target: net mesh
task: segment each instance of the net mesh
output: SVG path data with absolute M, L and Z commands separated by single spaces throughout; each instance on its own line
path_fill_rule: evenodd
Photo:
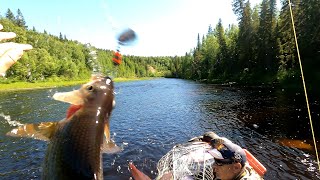
M 202 142 L 187 142 L 189 143 L 180 144 L 175 146 L 166 154 L 160 159 L 157 165 L 158 175 L 156 179 L 161 180 L 167 180 L 171 179 L 178 180 L 185 180 L 189 179 L 202 180 L 210 180 L 214 179 L 214 175 L 212 165 L 214 162 L 213 158 L 207 151 L 212 148 L 208 143 Z

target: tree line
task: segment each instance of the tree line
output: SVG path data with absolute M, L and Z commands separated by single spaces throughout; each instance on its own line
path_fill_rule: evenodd
M 273 84 L 277 83 L 288 86 L 301 86 L 301 75 L 294 38 L 288 1 L 282 0 L 280 11 L 276 6 L 276 0 L 262 0 L 261 4 L 252 7 L 249 0 L 232 0 L 233 10 L 238 18 L 238 24 L 224 27 L 221 18 L 213 28 L 210 24 L 207 33 L 203 35 L 198 34 L 196 46 L 183 56 L 148 57 L 132 56 L 123 56 L 123 63 L 118 68 L 116 77 L 134 77 L 157 76 L 176 77 L 204 81 L 211 83 L 231 83 L 235 82 L 241 84 Z M 87 78 L 92 72 L 99 71 L 105 73 L 114 69 L 111 59 L 113 55 L 111 50 L 98 49 L 88 44 L 83 44 L 74 40 L 70 40 L 64 35 L 55 36 L 47 33 L 46 30 L 39 32 L 34 27 L 29 29 L 19 8 L 16 17 L 9 8 L 5 16 L 1 17 L 0 22 L 4 27 L 4 31 L 11 31 L 16 32 L 17 36 L 14 41 L 20 43 L 29 43 L 35 48 L 27 53 L 7 72 L 7 78 L 23 81 L 70 80 Z M 295 22 L 303 68 L 307 85 L 313 88 L 319 85 L 320 79 L 320 41 L 320 25 L 318 18 L 320 14 L 320 0 L 291 0 L 291 5 Z
M 179 77 L 189 79 L 200 80 L 217 83 L 235 82 L 243 84 L 269 84 L 280 83 L 284 85 L 289 85 L 297 84 L 301 87 L 301 75 L 294 38 L 288 1 L 282 0 L 281 5 L 281 10 L 277 10 L 276 4 L 276 0 L 262 0 L 261 4 L 257 5 L 252 8 L 249 0 L 233 0 L 232 4 L 234 13 L 238 16 L 238 25 L 230 25 L 227 27 L 223 27 L 221 18 L 215 27 L 209 26 L 207 34 L 201 37 L 198 33 L 197 39 L 197 43 L 193 49 L 182 57 L 177 59 L 173 59 L 174 68 L 170 70 Z M 293 13 L 298 39 L 300 52 L 307 86 L 315 87 L 320 81 L 320 25 L 319 21 L 320 13 L 320 0 L 291 0 Z
M 9 42 L 11 42 L 32 44 L 33 49 L 25 53 L 21 59 L 7 71 L 5 82 L 20 81 L 28 81 L 30 82 L 41 81 L 79 80 L 88 78 L 94 72 L 100 72 L 106 74 L 110 74 L 117 77 L 150 77 L 165 76 L 166 74 L 170 74 L 170 64 L 172 57 L 152 57 L 130 56 L 123 56 L 123 63 L 119 66 L 115 73 L 115 68 L 112 62 L 113 53 L 111 50 L 101 49 L 95 47 L 89 44 L 84 44 L 74 40 L 68 40 L 66 36 L 61 33 L 57 36 L 49 34 L 45 29 L 43 32 L 38 32 L 35 27 L 28 29 L 26 22 L 20 9 L 17 10 L 17 14 L 16 16 L 9 8 L 3 17 L 0 14 L 0 22 L 4 27 L 3 31 L 8 32 L 15 32 L 18 36 Z

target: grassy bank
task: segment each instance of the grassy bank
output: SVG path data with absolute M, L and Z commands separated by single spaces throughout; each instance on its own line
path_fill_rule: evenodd
M 36 82 L 32 83 L 28 82 L 23 82 L 5 83 L 1 83 L 0 86 L 0 91 L 12 91 L 27 90 L 38 89 L 47 88 L 60 87 L 71 86 L 80 85 L 85 83 L 89 81 L 87 80 L 83 80 L 81 81 L 69 81 L 49 82 Z M 114 81 L 117 82 L 135 81 L 138 80 L 148 80 L 153 78 L 115 78 Z

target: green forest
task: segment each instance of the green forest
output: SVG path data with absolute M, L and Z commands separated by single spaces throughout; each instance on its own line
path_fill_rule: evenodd
M 70 40 L 64 35 L 55 36 L 50 34 L 45 30 L 42 32 L 38 32 L 35 27 L 29 28 L 28 27 L 20 9 L 18 9 L 16 16 L 9 8 L 3 17 L 1 16 L 0 22 L 4 27 L 3 31 L 8 32 L 15 32 L 18 36 L 12 40 L 8 40 L 11 42 L 32 44 L 33 48 L 31 51 L 26 52 L 20 60 L 7 71 L 5 80 L 1 79 L 3 83 L 24 81 L 30 82 L 81 80 L 89 78 L 92 72 L 99 72 L 112 75 L 118 77 L 162 77 L 170 74 L 169 68 L 173 58 L 171 57 L 149 57 L 127 56 L 123 56 L 123 63 L 119 66 L 115 73 L 115 68 L 112 62 L 113 53 L 111 50 L 99 49 L 89 44 L 83 44 L 75 40 Z
M 276 0 L 263 0 L 259 5 L 252 7 L 249 0 L 233 0 L 232 4 L 234 13 L 238 18 L 238 24 L 223 27 L 222 19 L 214 26 L 208 25 L 208 30 L 205 35 L 195 34 L 197 44 L 182 56 L 151 57 L 123 56 L 123 62 L 118 68 L 116 77 L 173 77 L 196 80 L 210 83 L 252 85 L 264 85 L 279 84 L 285 86 L 297 87 L 302 86 L 300 69 L 294 37 L 288 1 L 281 0 L 281 10 L 277 9 Z M 106 73 L 114 68 L 111 60 L 113 55 L 112 50 L 98 49 L 88 44 L 83 44 L 75 40 L 70 40 L 64 35 L 55 36 L 45 32 L 38 32 L 35 27 L 28 28 L 19 8 L 16 15 L 10 9 L 1 17 L 0 22 L 4 27 L 4 31 L 12 31 L 18 35 L 13 41 L 19 43 L 29 43 L 35 48 L 27 53 L 7 72 L 7 81 L 44 81 L 77 80 L 87 78 L 95 71 Z M 306 84 L 313 89 L 320 83 L 320 25 L 319 21 L 320 13 L 320 0 L 292 0 L 291 3 L 298 40 L 301 58 Z
M 287 0 L 282 0 L 281 8 L 280 12 L 276 7 L 276 0 L 263 0 L 261 4 L 252 8 L 249 0 L 233 0 L 233 11 L 237 16 L 239 21 L 238 25 L 230 25 L 227 27 L 223 27 L 221 18 L 214 27 L 209 26 L 207 34 L 202 36 L 198 34 L 197 39 L 197 43 L 193 49 L 182 57 L 173 62 L 175 68 L 170 70 L 179 77 L 189 79 L 200 80 L 212 83 L 234 83 L 250 85 L 273 84 L 278 84 L 289 87 L 302 87 L 301 75 L 295 43 L 288 2 Z M 307 86 L 314 89 L 319 86 L 320 80 L 320 25 L 319 21 L 320 13 L 320 0 L 291 0 L 292 8 L 297 35 L 303 69 Z

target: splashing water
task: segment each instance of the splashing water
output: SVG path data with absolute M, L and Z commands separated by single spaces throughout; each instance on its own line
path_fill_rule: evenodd
M 89 59 L 87 61 L 89 62 L 93 69 L 92 72 L 94 74 L 99 74 L 101 71 L 101 67 L 100 67 L 98 62 L 97 59 L 97 53 L 94 47 L 89 44 L 86 44 L 86 46 L 89 50 L 90 51 L 89 55 L 90 55 Z
M 18 121 L 12 121 L 10 115 L 5 115 L 2 113 L 0 113 L 0 117 L 3 117 L 7 122 L 10 126 L 19 126 L 24 125 Z
M 316 172 L 317 168 L 317 167 L 313 165 L 316 163 L 316 162 L 312 160 L 312 159 L 309 154 L 304 154 L 305 158 L 303 159 L 301 159 L 301 163 L 302 163 L 308 166 L 307 171 L 311 172 L 315 172 L 318 173 Z
M 87 47 L 89 51 L 89 55 L 90 55 L 88 60 L 87 60 L 92 68 L 92 76 L 98 75 L 104 73 L 111 78 L 116 77 L 116 71 L 115 69 L 111 70 L 106 70 L 105 72 L 103 71 L 101 66 L 98 61 L 97 52 L 95 48 L 89 44 L 86 44 L 86 48 Z M 110 60 L 111 62 L 111 59 Z

